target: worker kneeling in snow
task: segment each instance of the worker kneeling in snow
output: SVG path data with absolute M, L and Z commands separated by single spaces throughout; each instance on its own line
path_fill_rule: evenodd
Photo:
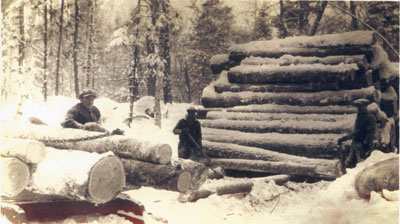
M 194 159 L 202 157 L 202 140 L 201 127 L 199 121 L 197 121 L 196 116 L 197 110 L 192 107 L 187 110 L 187 114 L 185 119 L 181 119 L 173 130 L 173 134 L 179 134 L 178 155 L 179 158 L 190 159 Z
M 108 131 L 100 125 L 100 120 L 101 114 L 98 108 L 93 105 L 94 100 L 97 96 L 95 92 L 91 90 L 82 92 L 79 96 L 80 102 L 72 107 L 67 113 L 64 120 L 61 124 L 62 127 L 67 128 L 71 128 L 82 129 L 91 131 L 104 132 Z

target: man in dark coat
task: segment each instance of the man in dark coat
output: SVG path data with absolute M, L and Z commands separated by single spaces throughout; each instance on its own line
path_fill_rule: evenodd
M 367 158 L 374 149 L 374 145 L 373 143 L 376 126 L 376 117 L 371 113 L 369 113 L 367 107 L 370 102 L 366 99 L 357 99 L 354 103 L 357 107 L 358 111 L 357 116 L 354 127 L 354 132 L 351 134 L 343 137 L 338 140 L 338 144 L 341 144 L 344 140 L 352 139 L 352 143 L 350 153 L 346 159 L 345 162 L 346 167 L 353 167 L 362 160 Z
M 201 127 L 199 121 L 197 121 L 196 116 L 197 110 L 192 107 L 187 110 L 187 114 L 185 119 L 181 119 L 173 130 L 173 134 L 179 134 L 178 155 L 179 158 L 189 159 L 193 159 L 202 157 L 201 146 L 202 148 L 202 140 Z
M 97 107 L 93 105 L 94 100 L 97 96 L 95 92 L 91 90 L 82 92 L 79 96 L 80 102 L 72 107 L 67 113 L 64 120 L 61 124 L 62 127 L 67 128 L 83 129 L 85 130 L 103 132 L 107 132 L 107 130 L 100 126 L 100 120 L 101 114 Z

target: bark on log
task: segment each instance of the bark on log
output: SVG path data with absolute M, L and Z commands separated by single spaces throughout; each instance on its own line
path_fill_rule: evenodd
M 353 106 L 342 106 L 338 105 L 324 106 L 297 106 L 287 105 L 265 104 L 251 104 L 253 105 L 239 106 L 232 107 L 225 110 L 231 112 L 248 112 L 271 113 L 281 113 L 304 114 L 336 114 L 340 115 L 357 113 L 357 108 Z M 209 108 L 216 112 L 216 108 Z M 217 108 L 220 110 L 222 108 Z
M 47 152 L 45 157 L 35 168 L 32 172 L 32 177 L 27 189 L 35 193 L 49 195 L 56 195 L 75 200 L 84 200 L 95 203 L 105 203 L 115 198 L 118 193 L 120 193 L 125 183 L 125 173 L 120 159 L 112 154 L 111 152 L 100 154 L 75 150 L 71 151 L 63 150 L 59 150 L 47 147 Z
M 178 198 L 178 201 L 182 203 L 191 202 L 196 202 L 197 200 L 206 198 L 215 193 L 215 191 L 204 189 L 199 189 L 201 190 L 190 191 L 180 194 Z
M 354 90 L 331 91 L 327 91 L 312 93 L 261 93 L 247 92 L 233 93 L 229 92 L 219 93 L 207 93 L 203 94 L 202 101 L 203 106 L 207 108 L 212 107 L 222 107 L 224 108 L 242 105 L 259 104 L 270 104 L 306 106 L 316 106 L 339 105 L 349 105 L 353 104 L 353 101 L 362 98 L 368 99 L 372 102 L 380 102 L 380 96 L 377 90 L 373 87 L 360 89 Z
M 318 175 L 333 178 L 339 177 L 341 174 L 340 164 L 338 159 L 322 159 L 310 158 L 299 156 L 282 153 L 255 147 L 244 146 L 235 144 L 225 143 L 211 142 L 203 139 L 203 147 L 207 155 L 211 157 L 218 158 L 230 158 L 256 160 L 261 160 L 275 162 L 281 162 L 290 161 L 295 163 L 314 166 L 316 167 L 315 172 Z
M 5 158 L 1 157 L 1 187 L 1 195 L 9 197 L 14 197 L 18 195 L 27 187 L 30 177 L 30 169 L 26 163 L 16 158 Z
M 280 162 L 271 162 L 259 160 L 232 159 L 216 159 L 211 159 L 211 164 L 215 166 L 219 166 L 225 169 L 247 171 L 264 172 L 282 174 L 289 174 L 309 176 L 315 177 L 316 175 L 315 170 L 315 166 L 294 163 L 290 161 Z
M 369 87 L 373 85 L 372 76 L 372 70 L 368 70 L 365 74 L 358 74 L 353 82 L 348 82 L 340 81 L 338 85 L 338 89 L 358 89 L 365 88 Z
M 3 135 L 7 137 L 41 140 L 45 145 L 61 149 L 73 149 L 91 152 L 102 153 L 109 151 L 111 151 L 119 157 L 133 159 L 162 164 L 169 164 L 172 154 L 172 148 L 167 144 L 158 144 L 125 136 L 117 135 L 90 140 L 85 140 L 76 142 L 66 141 L 51 141 L 54 140 L 73 139 L 97 136 L 103 133 L 86 131 L 78 129 L 58 128 L 46 126 L 34 125 L 31 124 L 22 126 L 16 125 L 9 125 L 3 128 Z
M 304 114 L 282 113 L 273 113 L 251 112 L 237 112 L 215 111 L 209 111 L 206 115 L 206 119 L 214 120 L 219 119 L 235 120 L 258 121 L 269 121 L 280 120 L 289 121 L 293 120 L 298 121 L 315 121 L 336 122 L 340 122 L 344 120 L 349 121 L 354 121 L 356 118 L 356 114 L 345 114 L 341 115 L 331 114 Z
M 198 189 L 206 180 L 208 176 L 209 172 L 209 168 L 202 163 L 197 162 L 192 160 L 178 158 L 173 161 L 172 162 L 174 166 L 175 166 L 179 165 L 183 170 L 188 171 L 191 175 L 191 185 L 190 189 Z
M 399 157 L 388 159 L 377 163 L 371 166 L 366 168 L 359 173 L 355 178 L 355 186 L 356 190 L 360 197 L 365 198 L 369 198 L 372 191 L 380 192 L 384 189 L 391 191 L 399 190 Z
M 278 152 L 301 156 L 304 156 L 314 158 L 339 158 L 338 150 L 337 139 L 343 136 L 343 134 L 315 134 L 311 135 L 305 134 L 291 134 L 269 133 L 262 134 L 256 133 L 248 133 L 237 131 L 225 130 L 219 129 L 203 128 L 203 140 L 207 140 L 213 142 L 230 143 L 239 145 L 256 147 Z
M 6 157 L 13 157 L 17 158 L 26 163 L 32 163 L 34 164 L 39 162 L 45 157 L 46 149 L 45 145 L 39 141 L 33 140 L 14 138 L 1 138 L 0 143 L 1 152 L 1 156 Z
M 253 186 L 254 186 L 254 183 L 250 182 L 246 183 L 236 183 L 234 184 L 221 186 L 216 189 L 217 196 L 218 195 L 234 194 L 239 193 L 247 193 L 251 191 Z
M 200 120 L 201 126 L 203 127 L 221 129 L 242 131 L 243 132 L 265 133 L 274 132 L 288 134 L 313 134 L 334 133 L 338 134 L 341 133 L 347 134 L 353 132 L 353 128 L 355 120 L 351 121 L 345 120 L 335 122 L 317 121 L 298 121 L 294 120 L 288 121 L 282 120 L 264 121 L 232 120 L 221 119 L 217 120 Z
M 251 56 L 242 60 L 240 64 L 249 65 L 277 64 L 283 66 L 287 65 L 308 64 L 320 64 L 329 65 L 350 64 L 357 64 L 357 67 L 361 70 L 367 70 L 369 65 L 367 57 L 364 55 L 341 55 L 337 56 L 317 57 L 306 57 L 287 55 L 285 55 L 277 59 L 275 58 L 271 58 L 253 57 Z
M 191 185 L 192 178 L 190 172 L 182 169 L 178 169 L 174 166 L 170 165 L 165 165 L 155 164 L 133 160 L 125 159 L 121 159 L 123 164 L 126 172 L 127 177 L 127 181 L 134 185 L 145 186 L 151 186 L 156 188 L 170 190 L 172 191 L 185 192 L 190 189 Z
M 357 73 L 360 72 L 356 64 L 332 65 L 328 65 L 316 64 L 312 65 L 304 64 L 288 66 L 282 66 L 266 65 L 262 66 L 242 65 L 231 68 L 228 73 L 228 79 L 230 83 L 243 84 L 256 84 L 289 83 L 306 83 L 315 82 L 328 83 L 337 81 L 350 82 L 354 81 Z

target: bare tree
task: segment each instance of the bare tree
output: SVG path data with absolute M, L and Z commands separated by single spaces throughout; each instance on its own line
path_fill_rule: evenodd
M 44 29 L 43 36 L 44 46 L 43 65 L 43 89 L 44 101 L 47 101 L 47 81 L 48 83 L 47 74 L 47 31 L 48 27 L 47 20 L 47 0 L 45 0 L 44 5 Z
M 56 82 L 55 91 L 55 95 L 57 95 L 59 94 L 60 82 L 59 84 L 60 74 L 60 58 L 62 41 L 63 27 L 63 18 L 64 4 L 64 0 L 61 0 L 60 18 L 59 31 L 59 35 L 58 46 L 56 62 L 56 72 L 55 76 Z

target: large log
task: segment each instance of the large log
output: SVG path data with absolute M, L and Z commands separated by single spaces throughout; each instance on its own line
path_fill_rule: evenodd
M 242 105 L 259 104 L 277 104 L 281 105 L 285 104 L 289 105 L 306 106 L 316 106 L 339 105 L 351 105 L 356 100 L 362 98 L 368 99 L 372 102 L 380 102 L 380 93 L 373 87 L 353 90 L 331 91 L 325 91 L 313 93 L 268 93 L 246 92 L 233 93 L 231 92 L 216 93 L 212 90 L 203 91 L 202 103 L 204 107 L 222 107 L 224 108 Z
M 170 165 L 163 165 L 150 163 L 127 159 L 121 159 L 126 172 L 127 181 L 134 185 L 143 186 L 151 186 L 156 188 L 170 190 L 172 191 L 185 192 L 190 189 L 192 180 L 190 172 L 182 169 L 178 169 L 174 166 Z
M 306 83 L 315 82 L 328 83 L 337 81 L 350 82 L 354 81 L 357 73 L 360 72 L 356 64 L 327 65 L 319 64 L 301 64 L 297 65 L 288 66 L 270 65 L 255 66 L 251 65 L 242 65 L 231 68 L 228 73 L 228 79 L 230 83 L 245 84 L 261 84 L 284 83 Z
M 340 115 L 357 113 L 357 108 L 353 106 L 343 105 L 344 106 L 339 105 L 319 106 L 299 106 L 287 105 L 265 104 L 249 104 L 251 105 L 240 106 L 236 106 L 226 109 L 226 111 L 231 112 L 248 112 L 271 113 L 281 113 L 304 114 L 336 114 Z M 217 111 L 216 109 L 212 111 Z
M 230 52 L 229 59 L 239 61 L 248 56 L 256 56 L 277 58 L 287 54 L 301 56 L 312 56 L 323 57 L 331 55 L 362 55 L 364 54 L 371 58 L 373 51 L 371 45 L 376 44 L 376 38 L 374 33 L 369 31 L 356 31 L 354 32 L 350 32 L 339 34 L 330 34 L 318 36 L 308 36 L 288 37 L 284 39 L 261 41 L 255 41 L 244 44 L 240 44 L 232 45 L 229 49 Z
M 357 64 L 357 67 L 361 70 L 367 70 L 369 65 L 367 57 L 364 55 L 341 55 L 337 56 L 317 57 L 306 57 L 287 55 L 285 55 L 279 58 L 271 58 L 255 57 L 251 56 L 242 60 L 240 64 L 249 65 L 256 65 L 271 64 L 275 64 L 285 66 L 285 65 L 310 64 L 338 65 L 343 63 L 344 64 Z
M 234 120 L 218 119 L 220 120 L 200 120 L 201 126 L 209 128 L 223 129 L 232 130 L 236 130 L 244 132 L 265 133 L 274 132 L 281 133 L 304 134 L 342 133 L 352 133 L 355 119 L 351 121 L 345 120 L 335 122 L 317 121 L 312 121 L 308 120 L 304 121 L 290 120 L 291 121 L 284 120 L 262 121 Z
M 9 197 L 14 197 L 20 194 L 28 185 L 30 177 L 30 169 L 26 163 L 16 158 L 5 158 L 1 157 L 0 164 L 1 162 L 1 195 Z
M 61 128 L 39 125 L 28 124 L 23 126 L 12 124 L 14 125 L 3 126 L 3 135 L 7 137 L 30 139 L 34 139 L 43 142 L 45 145 L 61 149 L 73 149 L 91 152 L 103 153 L 111 150 L 116 156 L 123 158 L 127 158 L 162 164 L 166 164 L 170 163 L 172 152 L 171 147 L 167 144 L 160 144 L 133 138 L 126 136 L 116 135 L 89 140 L 83 139 L 101 135 L 103 133 L 93 132 L 77 129 Z M 81 139 L 81 141 L 69 141 L 69 139 Z
M 278 162 L 291 161 L 295 163 L 314 166 L 316 166 L 315 173 L 321 176 L 335 178 L 341 175 L 340 170 L 340 164 L 338 159 L 322 159 L 310 158 L 271 151 L 260 148 L 238 145 L 237 144 L 225 143 L 211 142 L 203 139 L 203 147 L 205 151 L 210 157 L 219 158 L 234 158 L 239 159 L 260 160 Z
M 338 84 L 338 89 L 358 89 L 365 88 L 369 87 L 373 85 L 372 70 L 369 70 L 362 74 L 357 74 L 354 81 L 350 82 L 340 81 Z
M 218 74 L 224 70 L 229 70 L 229 68 L 233 67 L 239 64 L 238 62 L 233 61 L 229 60 L 229 55 L 227 54 L 219 54 L 211 57 L 210 62 L 210 67 L 213 74 Z
M 356 117 L 356 113 L 350 114 L 345 114 L 341 115 L 333 114 L 301 114 L 285 113 L 249 112 L 238 112 L 216 111 L 209 111 L 206 115 L 206 119 L 214 120 L 219 119 L 235 120 L 258 121 L 268 121 L 281 120 L 288 121 L 292 120 L 301 121 L 317 121 L 336 122 L 340 122 L 344 120 L 349 121 L 354 121 Z
M 120 193 L 125 183 L 125 171 L 119 158 L 115 156 L 110 152 L 101 154 L 96 153 L 92 153 L 76 150 L 59 150 L 47 147 L 47 152 L 45 157 L 35 168 L 32 172 L 32 177 L 27 189 L 34 193 L 49 195 L 55 195 L 75 200 L 84 200 L 95 203 L 105 203 L 115 198 L 118 193 Z
M 41 161 L 44 157 L 46 152 L 46 148 L 44 144 L 38 141 L 34 140 L 23 139 L 13 138 L 1 138 L 0 140 L 1 156 L 6 157 L 14 157 L 19 159 L 26 163 L 37 163 Z
M 179 166 L 184 170 L 190 172 L 191 176 L 191 185 L 190 189 L 198 189 L 206 180 L 208 176 L 209 172 L 209 168 L 202 163 L 197 162 L 192 160 L 178 158 L 178 159 L 173 160 L 172 162 L 174 166 Z
M 338 149 L 337 140 L 344 135 L 342 134 L 315 134 L 311 135 L 307 134 L 292 134 L 270 133 L 265 133 L 261 134 L 257 133 L 249 133 L 237 131 L 219 129 L 203 128 L 203 140 L 213 141 L 211 142 L 231 143 L 246 146 L 251 146 L 294 155 L 303 156 L 314 158 L 338 158 Z

